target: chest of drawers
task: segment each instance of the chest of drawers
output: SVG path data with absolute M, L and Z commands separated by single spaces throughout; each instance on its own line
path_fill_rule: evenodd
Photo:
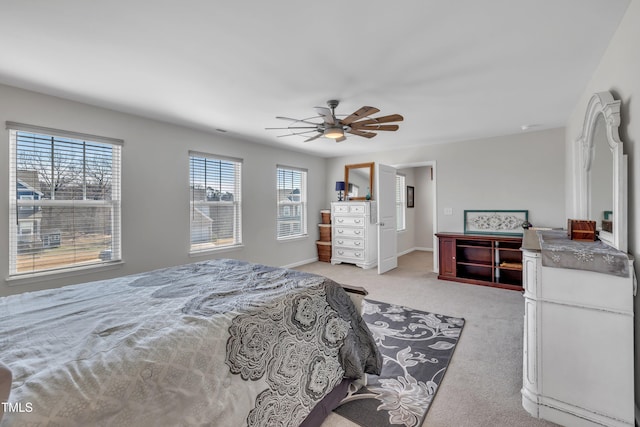
M 376 224 L 377 206 L 375 201 L 354 202 L 333 202 L 331 206 L 332 230 L 333 242 L 331 264 L 351 263 L 365 269 L 377 266 L 377 228 Z

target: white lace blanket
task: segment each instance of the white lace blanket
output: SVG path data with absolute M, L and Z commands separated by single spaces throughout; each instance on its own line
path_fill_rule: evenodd
M 189 425 L 252 426 L 298 426 L 319 400 L 346 376 L 357 377 L 364 371 L 375 373 L 380 369 L 380 358 L 370 333 L 340 286 L 320 276 L 231 260 L 214 260 L 104 281 L 0 298 L 0 358 L 12 371 L 14 380 L 9 400 L 17 410 L 5 413 L 1 426 L 185 426 Z

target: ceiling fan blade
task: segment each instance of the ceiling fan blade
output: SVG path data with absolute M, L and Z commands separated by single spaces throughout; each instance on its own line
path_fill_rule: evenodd
M 333 116 L 332 112 L 329 108 L 323 107 L 314 107 L 317 113 L 324 118 L 324 122 L 328 124 L 335 124 L 335 120 Z
M 368 138 L 371 138 L 377 135 L 376 133 L 370 132 L 361 131 L 357 129 L 353 129 L 353 128 L 348 131 L 347 132 L 352 134 Z
M 378 117 L 376 118 L 371 118 L 363 120 L 357 122 L 358 125 L 367 125 L 372 124 L 385 123 L 397 121 L 402 121 L 404 120 L 403 116 L 402 116 L 398 114 L 393 114 L 391 115 Z
M 276 137 L 284 137 L 296 135 L 302 135 L 307 134 L 312 132 L 316 132 L 317 130 L 313 129 L 315 130 L 311 130 L 300 132 L 296 132 L 283 135 L 279 135 Z
M 388 125 L 362 125 L 358 123 L 353 123 L 351 127 L 359 130 L 380 131 L 397 131 L 399 128 L 399 126 L 394 124 Z
M 296 122 L 300 122 L 309 124 L 313 125 L 317 125 L 319 123 L 316 123 L 304 120 L 305 119 L 298 119 L 280 116 L 276 116 L 276 119 L 287 120 Z
M 374 107 L 366 106 L 361 107 L 361 108 L 345 118 L 341 120 L 342 124 L 348 125 L 355 121 L 368 116 L 376 113 L 380 111 L 380 110 Z
M 318 133 L 317 135 L 307 139 L 302 142 L 309 142 L 316 139 L 321 137 L 322 136 L 324 135 L 322 133 Z
M 336 139 L 335 141 L 337 142 L 341 142 L 346 140 L 347 138 L 344 136 L 341 137 Z
M 275 130 L 294 129 L 317 129 L 317 126 L 289 126 L 291 127 L 273 128 L 265 128 L 265 130 Z

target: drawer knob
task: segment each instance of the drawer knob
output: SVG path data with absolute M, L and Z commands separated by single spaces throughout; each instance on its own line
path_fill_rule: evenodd
M 356 241 L 354 244 L 357 246 L 360 246 L 361 244 L 361 242 L 360 241 Z
M 360 219 L 356 219 L 353 221 L 357 224 L 361 223 L 361 220 Z
M 361 231 L 359 230 L 355 230 L 354 233 L 355 234 L 359 235 L 360 233 L 361 235 Z

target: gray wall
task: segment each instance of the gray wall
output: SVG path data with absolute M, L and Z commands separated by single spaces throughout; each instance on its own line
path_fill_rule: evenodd
M 5 195 L 9 184 L 8 133 L 3 122 L 11 121 L 123 139 L 122 192 L 122 240 L 124 265 L 112 270 L 62 277 L 10 286 L 2 279 L 0 285 L 0 296 L 9 294 L 107 278 L 217 257 L 227 257 L 274 265 L 291 265 L 313 261 L 317 256 L 315 241 L 319 236 L 317 224 L 320 220 L 319 210 L 325 207 L 326 184 L 325 159 L 234 139 L 227 134 L 210 134 L 173 125 L 6 86 L 0 85 L 0 140 L 4 141 L 0 153 L 0 187 Z M 189 207 L 188 150 L 243 158 L 243 249 L 211 255 L 189 257 Z M 309 238 L 285 242 L 276 241 L 276 164 L 301 167 L 308 169 L 309 213 Z M 8 226 L 0 226 L 0 261 L 0 278 L 8 277 Z M 0 199 L 0 224 L 8 224 L 9 201 L 6 196 Z
M 640 96 L 640 51 L 637 45 L 640 38 L 640 1 L 632 0 L 611 42 L 591 80 L 580 97 L 566 125 L 566 148 L 568 153 L 566 166 L 567 180 L 567 211 L 573 214 L 575 208 L 573 204 L 574 196 L 573 165 L 570 161 L 576 139 L 580 136 L 588 101 L 595 92 L 611 91 L 615 98 L 622 101 L 620 135 L 624 145 L 624 151 L 628 156 L 629 182 L 628 194 L 629 198 L 628 221 L 629 226 L 628 243 L 629 252 L 636 258 L 635 269 L 638 274 L 638 257 L 640 253 L 640 198 L 637 194 L 640 190 L 640 159 L 636 153 L 637 147 L 640 142 L 640 100 L 636 97 Z M 640 401 L 640 317 L 636 308 L 635 319 L 636 347 L 635 386 L 636 411 Z M 640 297 L 636 296 L 635 307 L 640 306 Z
M 463 211 L 467 209 L 529 210 L 529 219 L 534 225 L 543 226 L 563 227 L 566 223 L 564 184 L 565 151 L 564 146 L 565 138 L 564 129 L 552 129 L 477 140 L 424 146 L 411 149 L 372 153 L 364 155 L 330 158 L 327 163 L 327 188 L 342 177 L 345 164 L 368 162 L 374 161 L 390 165 L 410 165 L 422 162 L 434 161 L 436 165 L 436 187 L 425 191 L 436 191 L 438 211 L 437 216 L 437 229 L 427 232 L 431 234 L 440 231 L 463 232 Z M 419 241 L 413 241 L 416 248 L 428 245 L 424 231 L 420 231 Z M 423 182 L 423 173 L 419 172 L 412 177 Z M 335 192 L 327 191 L 327 198 L 334 200 Z M 452 215 L 444 215 L 444 208 L 452 208 Z M 416 191 L 423 186 L 416 184 Z M 398 250 L 402 251 L 400 243 Z
M 426 250 L 433 250 L 434 241 L 433 238 L 433 223 L 434 189 L 434 182 L 431 177 L 431 172 L 432 168 L 429 166 L 414 168 L 415 174 L 415 240 L 414 244 L 417 249 Z

